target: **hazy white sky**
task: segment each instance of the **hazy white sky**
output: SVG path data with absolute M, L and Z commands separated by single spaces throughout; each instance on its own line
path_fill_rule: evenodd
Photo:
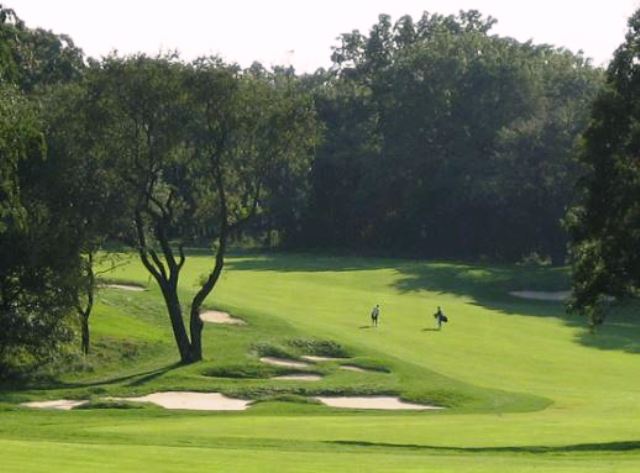
M 186 59 L 207 54 L 219 54 L 227 60 L 247 66 L 255 59 L 266 65 L 291 64 L 300 72 L 309 72 L 320 66 L 329 66 L 330 46 L 337 44 L 336 37 L 341 33 L 357 29 L 367 32 L 380 13 L 389 13 L 394 20 L 405 14 L 410 14 L 416 19 L 425 11 L 447 14 L 469 9 L 477 9 L 500 20 L 492 32 L 518 39 L 563 46 L 573 51 L 581 50 L 597 64 L 606 64 L 617 46 L 624 40 L 627 19 L 640 5 L 640 0 L 341 0 L 181 0 L 177 2 L 161 0 L 4 0 L 2 4 L 13 9 L 31 27 L 41 27 L 70 35 L 86 54 L 97 57 L 105 55 L 115 48 L 121 53 L 145 52 L 153 54 L 161 50 L 178 49 Z

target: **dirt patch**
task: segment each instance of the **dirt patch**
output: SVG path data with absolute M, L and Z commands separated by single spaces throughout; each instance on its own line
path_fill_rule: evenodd
M 243 320 L 232 316 L 226 312 L 216 311 L 211 310 L 200 313 L 200 319 L 204 322 L 214 323 L 221 324 L 242 325 L 246 325 L 246 322 Z
M 302 362 L 289 359 L 272 357 L 261 357 L 260 360 L 261 362 L 269 364 L 276 366 L 280 366 L 294 368 L 306 368 L 310 367 L 309 363 Z
M 32 408 L 49 409 L 70 410 L 74 408 L 89 403 L 85 400 L 83 401 L 61 399 L 59 400 L 45 401 L 29 402 L 20 404 L 23 406 Z
M 149 402 L 167 409 L 200 410 L 211 411 L 233 411 L 246 410 L 249 406 L 250 401 L 246 400 L 229 398 L 219 393 L 181 392 L 158 392 L 146 396 L 126 398 L 108 398 L 112 400 L 135 402 Z
M 570 291 L 531 291 L 525 290 L 523 291 L 512 291 L 508 293 L 511 295 L 520 298 L 533 300 L 554 301 L 566 301 L 570 295 Z
M 304 381 L 317 381 L 322 380 L 322 376 L 313 374 L 293 374 L 291 375 L 285 375 L 273 377 L 270 379 L 277 380 L 283 380 Z
M 145 287 L 129 284 L 106 284 L 101 287 L 103 287 L 113 289 L 125 290 L 127 291 L 142 292 L 146 290 L 146 288 Z
M 367 396 L 359 397 L 314 397 L 324 404 L 332 407 L 356 409 L 398 410 L 436 410 L 443 409 L 442 407 L 418 404 L 405 402 L 396 397 L 380 396 Z
M 342 359 L 343 358 L 332 357 L 322 356 L 308 355 L 304 355 L 306 356 L 302 356 L 302 358 L 308 361 L 313 362 L 319 362 L 334 361 Z

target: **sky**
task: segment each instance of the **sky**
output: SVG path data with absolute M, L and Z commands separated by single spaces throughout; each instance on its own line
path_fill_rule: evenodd
M 101 57 L 115 50 L 122 54 L 141 52 L 150 54 L 177 49 L 185 59 L 214 54 L 246 67 L 256 60 L 266 65 L 293 65 L 298 72 L 311 72 L 317 68 L 330 66 L 331 45 L 336 47 L 338 35 L 357 29 L 366 33 L 382 13 L 390 14 L 394 20 L 408 13 L 417 20 L 423 12 L 450 14 L 463 10 L 476 9 L 499 20 L 492 32 L 520 40 L 561 46 L 576 52 L 580 50 L 597 65 L 606 65 L 618 45 L 624 41 L 627 19 L 640 5 L 640 0 L 349 0 L 184 0 L 177 1 L 154 0 L 1 0 L 5 7 L 13 8 L 29 27 L 42 27 L 57 33 L 67 33 L 88 56 Z

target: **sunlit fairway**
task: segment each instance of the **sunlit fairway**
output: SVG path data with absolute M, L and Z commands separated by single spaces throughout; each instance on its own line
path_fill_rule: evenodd
M 222 279 L 205 306 L 225 310 L 247 321 L 247 326 L 206 325 L 204 337 L 205 362 L 185 367 L 175 365 L 178 358 L 160 293 L 135 258 L 108 276 L 115 280 L 142 283 L 150 289 L 144 293 L 102 288 L 92 321 L 94 352 L 85 363 L 76 359 L 61 380 L 27 388 L 5 388 L 0 396 L 0 471 L 32 472 L 137 471 L 141 472 L 198 471 L 456 471 L 640 472 L 640 321 L 634 317 L 634 307 L 617 310 L 598 334 L 591 335 L 581 319 L 566 315 L 562 303 L 524 300 L 507 295 L 513 289 L 561 290 L 567 287 L 566 275 L 561 269 L 471 265 L 460 263 L 294 255 L 230 256 Z M 216 391 L 235 397 L 262 400 L 246 411 L 231 413 L 176 411 L 126 404 L 117 409 L 102 399 L 107 396 L 130 396 L 170 390 Z M 325 376 L 314 382 L 269 380 L 281 371 L 258 362 L 261 353 L 301 356 L 323 343 L 343 349 L 350 363 L 376 370 L 358 373 L 339 369 L 340 361 L 317 362 L 309 370 Z M 408 412 L 336 410 L 308 401 L 313 395 L 326 394 L 396 394 L 405 400 L 446 406 L 444 411 Z M 30 410 L 17 405 L 25 400 L 60 399 L 92 399 L 89 408 L 70 411 Z M 211 257 L 201 253 L 189 256 L 181 288 L 186 297 L 211 264 Z M 451 321 L 438 333 L 432 315 L 439 304 Z M 374 304 L 381 304 L 380 327 L 370 328 L 369 312 Z

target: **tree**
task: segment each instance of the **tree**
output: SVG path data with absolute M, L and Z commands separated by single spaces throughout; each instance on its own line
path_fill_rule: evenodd
M 585 134 L 579 158 L 586 168 L 586 173 L 580 181 L 581 202 L 571 210 L 567 217 L 567 222 L 572 238 L 571 248 L 573 276 L 571 309 L 588 316 L 592 327 L 603 323 L 606 313 L 605 308 L 609 297 L 623 298 L 636 293 L 640 284 L 640 256 L 637 250 L 640 239 L 640 9 L 630 17 L 625 42 L 617 49 L 606 75 L 606 84 L 593 105 L 590 124 Z
M 73 292 L 78 283 L 78 269 L 79 263 L 77 241 L 70 235 L 68 223 L 58 212 L 58 204 L 48 192 L 53 178 L 44 167 L 46 151 L 42 122 L 37 112 L 37 108 L 11 86 L 0 86 L 0 327 L 0 377 L 6 376 L 11 369 L 35 364 L 49 358 L 64 343 L 70 341 L 72 334 L 68 318 L 73 306 Z
M 127 222 L 124 218 L 128 196 L 118 184 L 113 170 L 109 168 L 104 148 L 101 144 L 105 138 L 100 135 L 100 117 L 92 107 L 86 82 L 50 86 L 42 95 L 43 113 L 47 146 L 47 167 L 54 180 L 48 191 L 56 201 L 67 203 L 62 205 L 59 212 L 72 230 L 81 252 L 81 278 L 75 292 L 75 307 L 80 325 L 82 353 L 88 354 L 90 350 L 90 335 L 89 320 L 92 312 L 97 286 L 96 266 L 109 268 L 116 263 L 114 253 L 102 253 L 103 245 L 109 238 L 118 239 L 127 229 Z
M 0 334 L 0 376 L 4 376 L 12 368 L 34 366 L 55 354 L 73 335 L 70 315 L 73 310 L 73 295 L 80 283 L 79 241 L 73 233 L 66 200 L 59 200 L 52 190 L 58 187 L 60 175 L 55 172 L 55 165 L 47 155 L 46 125 L 43 118 L 41 97 L 47 87 L 75 80 L 80 76 L 83 63 L 82 53 L 69 39 L 43 30 L 31 30 L 12 11 L 0 5 L 0 325 L 4 328 Z
M 130 58 L 109 57 L 96 72 L 102 93 L 101 103 L 111 116 L 108 125 L 114 164 L 133 196 L 132 219 L 135 223 L 136 247 L 143 264 L 159 285 L 163 295 L 182 363 L 190 363 L 202 359 L 200 308 L 221 275 L 230 234 L 261 210 L 261 202 L 269 192 L 268 177 L 282 164 L 305 165 L 315 138 L 314 116 L 309 102 L 292 88 L 284 87 L 270 74 L 257 65 L 243 72 L 214 58 L 199 60 L 187 66 L 170 57 L 135 56 Z M 184 248 L 188 243 L 214 241 L 215 257 L 212 269 L 204 278 L 188 309 L 190 327 L 185 327 L 178 289 L 180 274 L 187 257 Z
M 67 83 L 80 80 L 85 63 L 82 51 L 76 47 L 71 38 L 65 35 L 58 35 L 40 28 L 36 29 L 28 28 L 13 10 L 4 7 L 0 3 L 0 79 L 16 84 L 19 88 L 27 93 L 36 92 L 40 89 L 55 84 Z

